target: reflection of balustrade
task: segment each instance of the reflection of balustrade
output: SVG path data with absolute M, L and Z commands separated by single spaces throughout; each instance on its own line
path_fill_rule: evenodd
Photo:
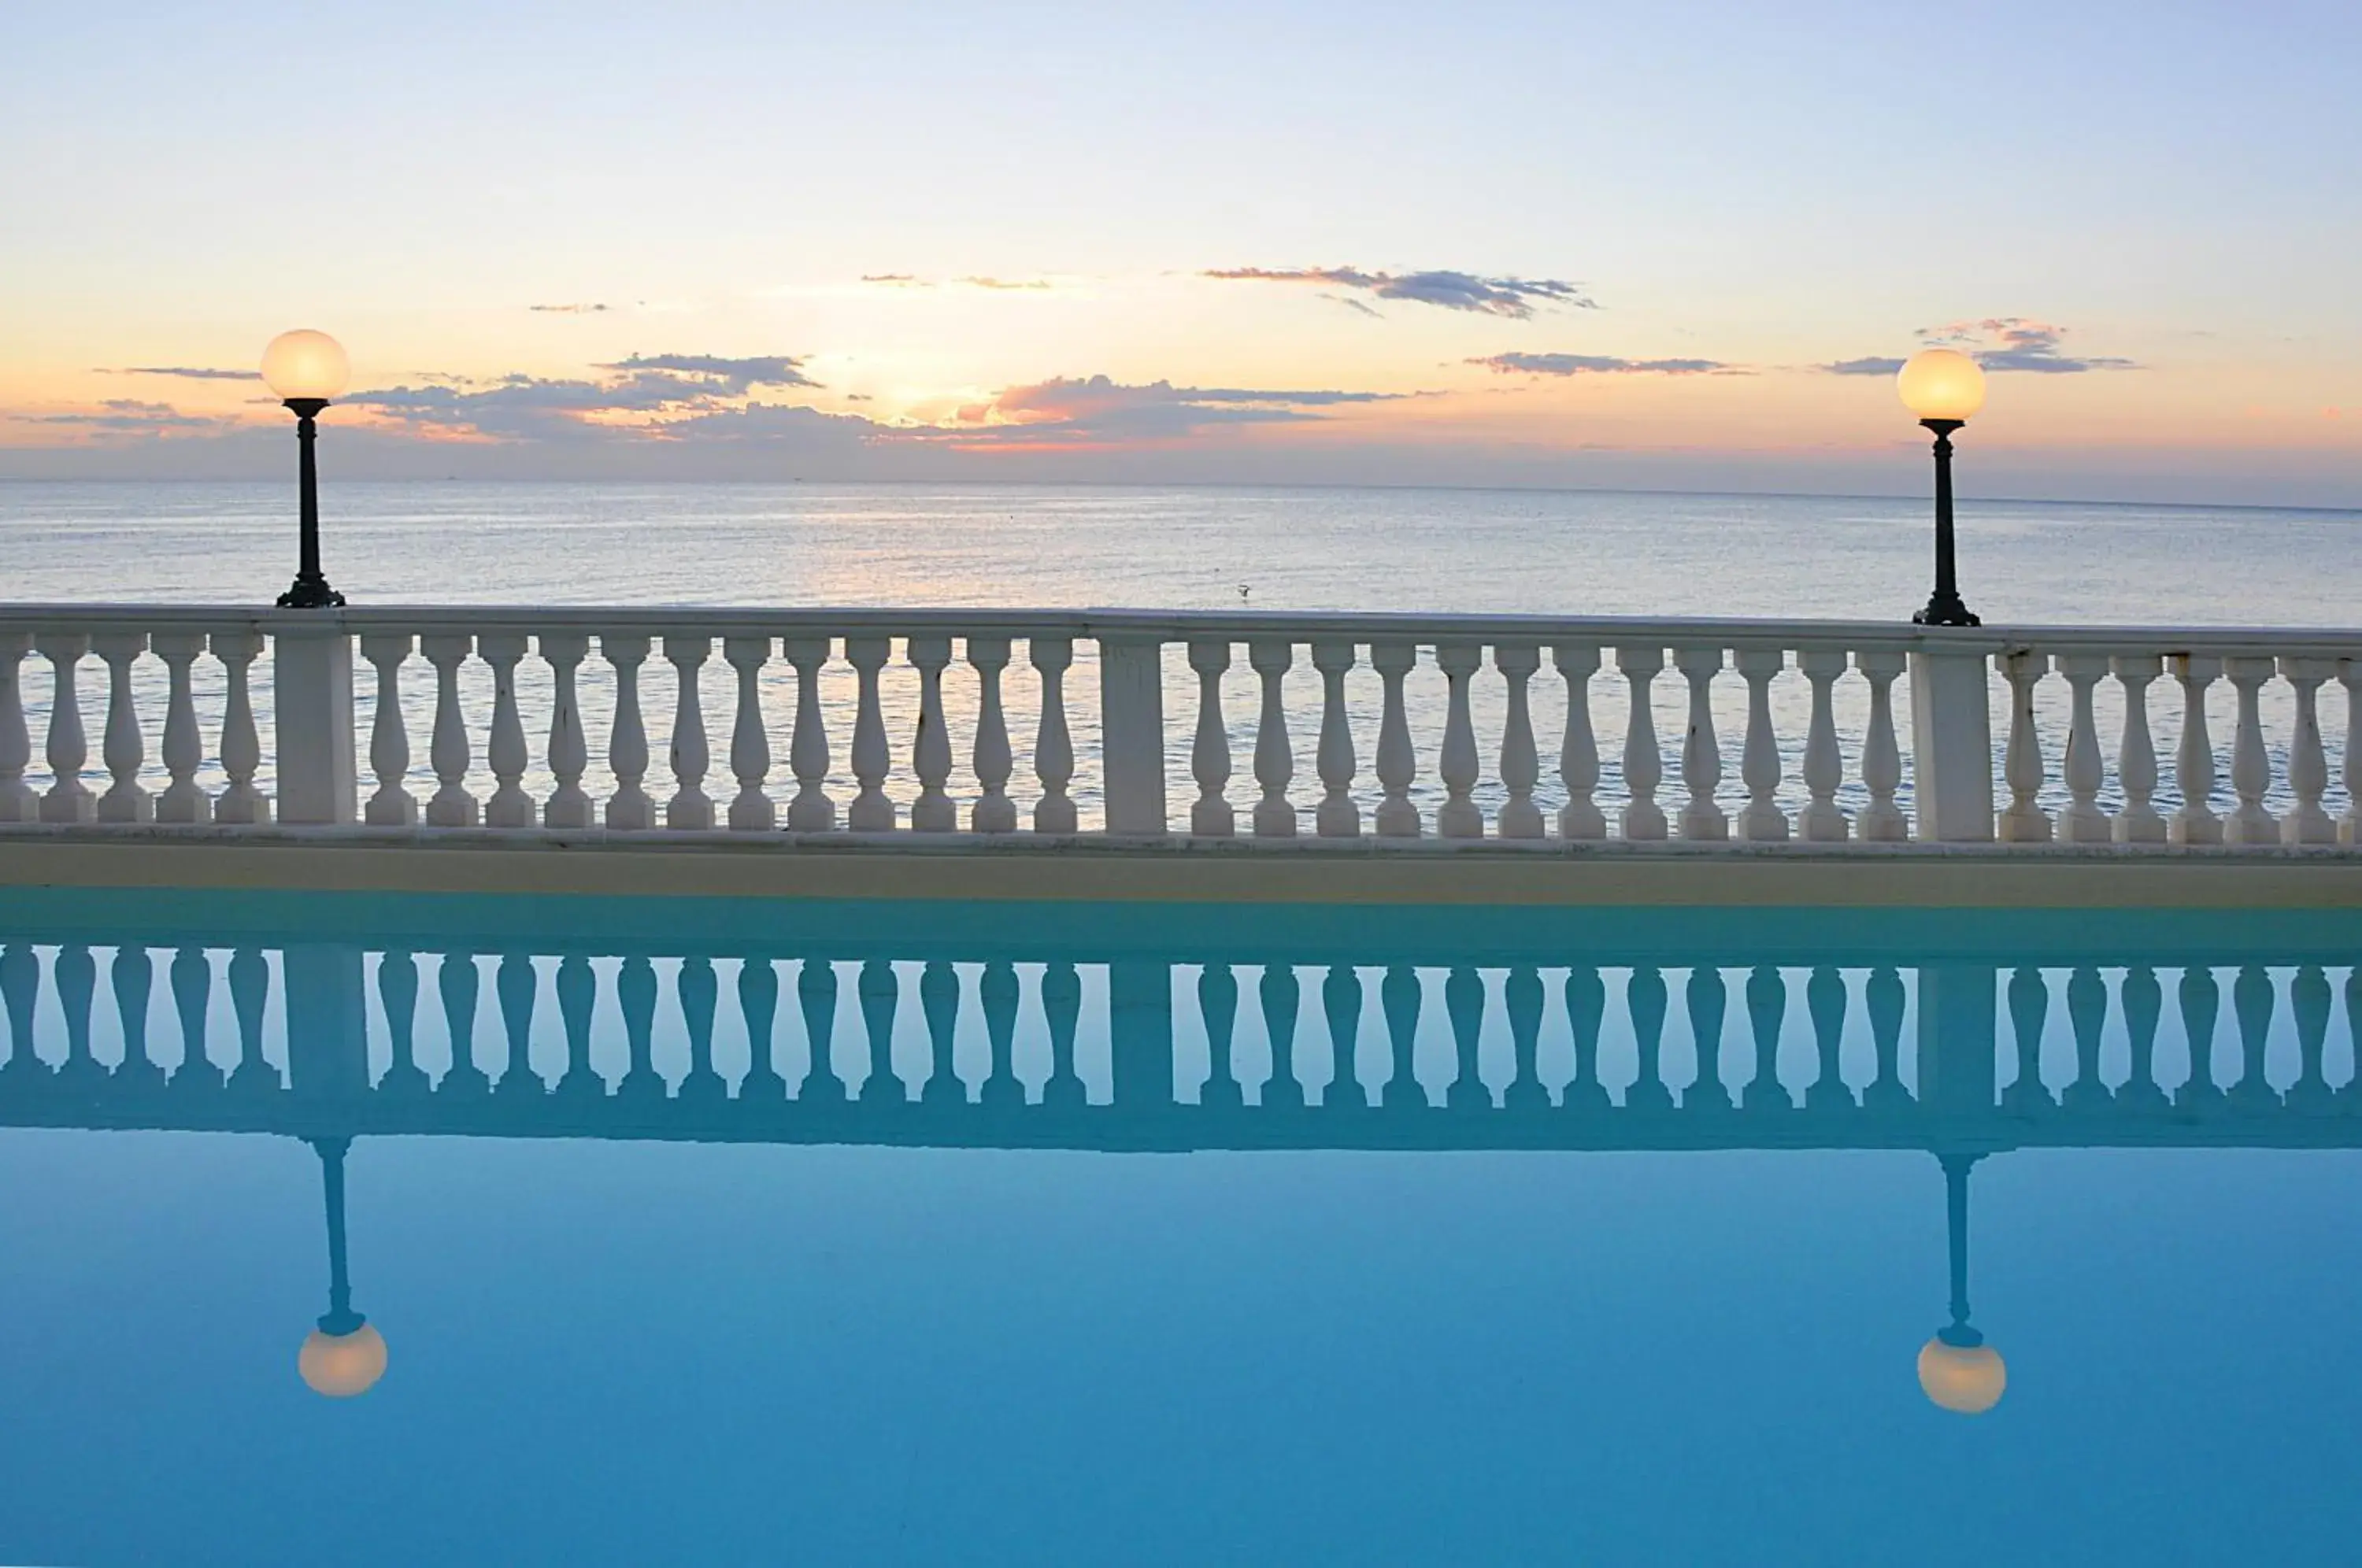
M 2362 1145 L 2354 1068 L 2362 966 L 2316 962 L 2160 965 L 1746 964 L 1744 953 L 1704 954 L 1688 965 L 1374 961 L 1310 966 L 1203 955 L 1100 965 L 987 958 L 606 953 L 506 942 L 498 952 L 292 944 L 227 949 L 16 939 L 0 947 L 9 1056 L 0 1067 L 0 1122 L 273 1130 L 322 1137 L 379 1132 L 1084 1147 L 1933 1147 L 1943 1143 Z M 909 1075 L 893 1059 L 900 1019 L 915 1019 L 927 1043 L 923 1069 Z M 2274 1033 L 2294 1040 L 2292 1072 L 2271 1056 Z M 285 1055 L 270 1057 L 273 1011 L 284 1017 Z
M 255 825 L 272 816 L 257 771 L 275 778 L 284 823 L 456 829 L 944 834 L 1063 838 L 1084 827 L 1079 777 L 1108 834 L 1297 839 L 1592 840 L 1609 836 L 1602 783 L 1622 793 L 1616 834 L 1628 841 L 1980 839 L 2015 845 L 2355 845 L 2362 728 L 2362 640 L 2333 633 L 1922 627 L 1839 623 L 1120 612 L 403 608 L 307 611 L 0 608 L 0 823 Z M 83 665 L 105 665 L 104 793 L 89 788 Z M 1674 757 L 1682 801 L 1664 804 L 1659 695 L 1683 715 Z M 2159 812 L 2154 696 L 2176 746 L 2171 815 Z M 2323 691 L 2343 692 L 2342 768 L 2334 772 L 2321 708 Z M 45 700 L 28 716 L 20 673 L 33 653 L 49 665 Z M 259 726 L 248 676 L 262 658 L 271 673 L 268 723 Z M 46 724 L 47 786 L 28 783 L 33 720 Z M 1620 745 L 1603 749 L 1593 701 L 1623 711 Z M 1097 684 L 1096 717 L 1069 695 L 1070 671 Z M 1899 737 L 1894 686 L 1908 668 L 1909 738 Z M 372 671 L 356 723 L 354 642 Z M 1166 796 L 1184 778 L 1191 794 L 1184 830 Z M 2228 772 L 2220 772 L 2211 723 L 2229 732 Z M 649 718 L 668 725 L 660 760 L 650 754 Z M 1251 804 L 1231 799 L 1242 770 L 1258 792 Z M 1167 723 L 1167 702 L 1191 714 L 1185 736 Z M 365 767 L 374 783 L 363 810 L 355 777 Z M 1231 715 L 1253 711 L 1244 745 Z

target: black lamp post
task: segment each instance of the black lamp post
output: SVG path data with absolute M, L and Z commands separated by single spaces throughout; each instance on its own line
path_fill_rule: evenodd
M 299 1374 L 315 1391 L 331 1397 L 349 1397 L 367 1392 L 381 1376 L 387 1364 L 387 1347 L 378 1330 L 352 1307 L 348 1266 L 345 1214 L 345 1158 L 349 1146 L 348 1137 L 308 1139 L 321 1164 L 329 1260 L 329 1310 L 316 1320 L 316 1330 L 307 1336 L 299 1355 Z
M 1981 619 L 1969 610 L 1958 591 L 1951 471 L 1952 436 L 1981 405 L 1984 395 L 1983 375 L 1974 359 L 1955 350 L 1938 348 L 1921 351 L 1904 365 L 1898 379 L 1898 390 L 1903 401 L 1934 436 L 1936 530 L 1936 583 L 1927 605 L 1914 615 L 1915 624 L 1942 626 L 1977 626 Z
M 262 368 L 265 380 L 296 417 L 299 451 L 300 540 L 299 570 L 289 590 L 276 600 L 280 608 L 341 608 L 347 601 L 326 582 L 320 566 L 316 467 L 315 458 L 316 418 L 346 383 L 349 366 L 343 348 L 323 332 L 301 329 L 281 334 L 267 347 Z
M 1949 1322 L 1926 1343 L 1918 1358 L 1918 1375 L 1924 1392 L 1937 1407 L 1963 1414 L 1981 1414 L 1999 1401 L 2006 1386 L 2006 1369 L 2003 1360 L 1971 1324 L 1968 1288 L 1969 1248 L 1969 1176 L 1980 1154 L 1944 1154 L 1937 1155 L 1946 1178 L 1949 1286 Z

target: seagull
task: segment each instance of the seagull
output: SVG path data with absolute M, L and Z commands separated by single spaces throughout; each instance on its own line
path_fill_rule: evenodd
M 1251 588 L 1249 584 L 1242 583 L 1238 586 L 1238 592 L 1242 602 L 1246 601 L 1251 593 Z

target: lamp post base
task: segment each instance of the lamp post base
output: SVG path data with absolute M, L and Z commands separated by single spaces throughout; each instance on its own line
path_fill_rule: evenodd
M 1938 626 L 1978 626 L 1981 624 L 1981 619 L 1967 608 L 1963 601 L 1955 593 L 1948 595 L 1939 593 L 1931 597 L 1927 605 L 1914 614 L 1913 621 L 1915 624 Z
M 287 591 L 278 597 L 276 603 L 281 608 L 310 609 L 344 607 L 347 602 L 345 596 L 329 586 L 325 578 L 317 575 L 299 575 Z

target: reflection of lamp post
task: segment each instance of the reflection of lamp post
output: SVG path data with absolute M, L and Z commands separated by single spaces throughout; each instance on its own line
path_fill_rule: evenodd
M 1947 1182 L 1951 1321 L 1926 1342 L 1918 1355 L 1917 1373 L 1924 1393 L 1937 1407 L 1963 1414 L 1981 1414 L 2000 1401 L 2006 1386 L 2006 1369 L 2002 1358 L 1969 1323 L 1968 1275 L 1968 1177 L 1978 1154 L 1939 1154 Z
M 351 1308 L 346 1247 L 344 1161 L 350 1140 L 339 1137 L 310 1141 L 321 1161 L 330 1264 L 329 1309 L 305 1340 L 299 1353 L 299 1372 L 304 1382 L 316 1392 L 331 1397 L 348 1397 L 367 1392 L 383 1375 L 388 1361 L 388 1349 L 379 1331 Z
M 1952 349 L 1932 348 L 1921 351 L 1904 364 L 1898 378 L 1898 392 L 1906 406 L 1934 436 L 1936 527 L 1936 584 L 1927 605 L 1913 617 L 1917 624 L 1974 627 L 1981 623 L 1961 600 L 1956 580 L 1950 436 L 1981 408 L 1984 400 L 1984 377 L 1974 359 Z
M 319 564 L 317 489 L 315 456 L 315 417 L 344 387 L 349 373 L 346 353 L 332 337 L 314 330 L 301 329 L 281 334 L 267 346 L 261 367 L 265 381 L 298 420 L 300 535 L 299 570 L 290 589 L 276 601 L 281 608 L 341 607 L 347 601 L 328 585 Z

